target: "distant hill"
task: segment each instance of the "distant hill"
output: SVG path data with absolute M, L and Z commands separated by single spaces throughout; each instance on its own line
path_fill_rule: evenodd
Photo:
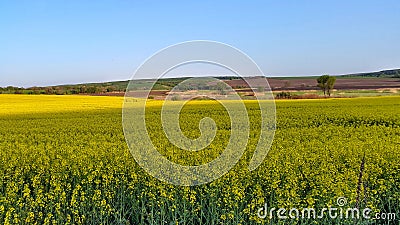
M 68 94 L 113 95 L 123 95 L 130 80 L 124 81 L 114 81 L 98 83 L 92 83 L 74 84 L 40 87 L 21 88 L 12 86 L 0 88 L 0 93 L 31 94 Z M 348 90 L 355 89 L 399 88 L 400 69 L 393 69 L 374 72 L 338 75 L 334 75 L 338 77 L 335 87 L 339 89 L 346 89 Z M 295 77 L 274 77 L 268 78 L 272 90 L 318 90 L 315 79 L 319 76 Z M 151 88 L 156 91 L 161 90 L 170 90 L 178 84 L 189 77 L 182 77 L 180 78 L 167 78 L 158 80 L 154 86 L 152 87 L 152 80 L 139 80 L 132 84 L 132 89 L 143 90 L 147 90 Z M 230 76 L 217 78 L 223 80 L 235 89 L 246 88 L 247 85 L 238 77 Z
M 389 78 L 400 78 L 400 69 L 395 69 L 391 70 L 385 70 L 377 72 L 373 72 L 361 73 L 352 74 L 340 75 L 342 77 L 372 77 Z

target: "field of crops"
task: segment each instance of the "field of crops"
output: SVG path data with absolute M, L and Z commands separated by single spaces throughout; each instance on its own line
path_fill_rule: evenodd
M 385 97 L 342 99 L 298 100 L 280 100 L 276 102 L 277 112 L 277 128 L 273 144 L 263 164 L 250 173 L 247 166 L 258 139 L 260 123 L 257 104 L 246 102 L 251 124 L 251 129 L 246 152 L 237 165 L 221 178 L 205 185 L 187 187 L 173 186 L 153 178 L 137 165 L 126 144 L 122 126 L 122 97 L 0 95 L 0 224 L 260 224 L 399 224 L 400 210 L 400 97 Z M 208 116 L 215 120 L 219 129 L 211 146 L 199 152 L 187 153 L 173 147 L 163 133 L 159 116 L 162 102 L 153 100 L 149 107 L 146 119 L 150 137 L 163 155 L 176 162 L 197 165 L 210 161 L 221 153 L 229 138 L 229 117 L 222 106 L 212 101 L 201 101 L 190 103 L 183 108 L 181 119 L 182 130 L 188 136 L 194 138 L 200 135 L 198 124 L 201 118 Z M 272 208 L 322 208 L 336 205 L 339 197 L 347 198 L 346 206 L 372 209 L 374 213 L 396 213 L 396 220 L 351 220 L 326 218 L 311 220 L 298 219 L 260 218 L 256 213 L 265 203 Z

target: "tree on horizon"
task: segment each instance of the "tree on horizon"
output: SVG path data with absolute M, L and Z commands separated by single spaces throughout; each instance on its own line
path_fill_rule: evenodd
M 326 95 L 327 93 L 330 98 L 331 94 L 331 91 L 333 88 L 336 81 L 336 77 L 327 75 L 323 75 L 318 78 L 317 77 L 318 87 L 319 87 L 323 90 L 324 94 L 325 97 Z

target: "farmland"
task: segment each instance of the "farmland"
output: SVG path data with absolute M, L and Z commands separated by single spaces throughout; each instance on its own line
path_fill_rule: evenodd
M 336 205 L 337 197 L 347 198 L 347 206 L 369 207 L 376 213 L 394 212 L 400 218 L 400 97 L 396 96 L 345 99 L 277 100 L 277 128 L 273 144 L 263 164 L 251 173 L 247 167 L 258 138 L 260 125 L 257 105 L 249 101 L 246 105 L 251 123 L 251 129 L 245 154 L 232 170 L 219 179 L 205 185 L 184 187 L 170 185 L 153 178 L 137 165 L 126 144 L 121 122 L 123 97 L 32 95 L 0 95 L 0 224 L 7 224 L 259 224 L 311 224 L 308 220 L 296 219 L 259 218 L 256 211 L 266 203 L 268 207 L 301 208 L 307 207 L 322 208 Z M 207 100 L 187 104 L 182 111 L 182 129 L 187 136 L 194 138 L 201 134 L 197 127 L 200 119 L 206 115 L 217 121 L 218 128 L 216 139 L 208 148 L 195 154 L 175 151 L 163 132 L 159 120 L 162 101 L 150 100 L 149 113 L 146 118 L 149 134 L 155 146 L 160 147 L 161 153 L 171 160 L 181 163 L 200 164 L 211 160 L 220 153 L 229 138 L 229 118 L 223 107 L 215 102 Z M 375 220 L 345 220 L 322 218 L 313 222 L 320 224 L 376 224 L 399 223 L 398 218 L 394 221 Z

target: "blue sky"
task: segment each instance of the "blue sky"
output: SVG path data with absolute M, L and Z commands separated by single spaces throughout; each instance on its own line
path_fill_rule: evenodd
M 38 1 L 0 1 L 0 86 L 14 85 L 19 86 L 45 85 L 130 79 L 137 67 L 148 57 L 162 48 L 183 41 L 203 39 L 223 42 L 237 47 L 254 59 L 267 76 L 338 74 L 396 68 L 400 68 L 400 0 L 372 1 L 305 1 L 192 1 L 89 1 Z

